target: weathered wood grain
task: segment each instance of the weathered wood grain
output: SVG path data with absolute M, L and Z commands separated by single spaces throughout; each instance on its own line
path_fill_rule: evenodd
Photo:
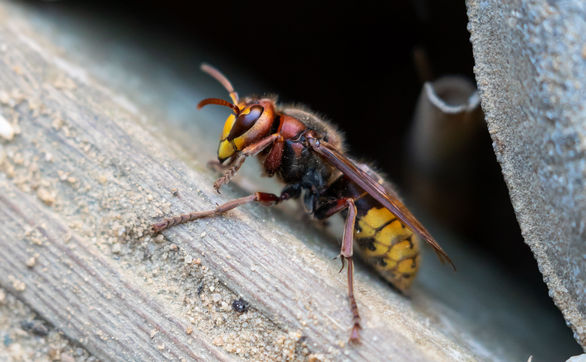
M 25 194 L 9 183 L 3 181 L 0 185 L 0 216 L 4 231 L 0 240 L 0 284 L 17 294 L 40 314 L 72 338 L 78 341 L 93 353 L 103 359 L 142 360 L 157 360 L 162 358 L 170 360 L 202 359 L 229 360 L 226 354 L 203 339 L 197 330 L 188 337 L 185 333 L 189 323 L 167 310 L 165 306 L 140 289 L 131 276 L 125 274 L 86 240 L 66 226 L 58 216 L 41 207 L 36 197 Z

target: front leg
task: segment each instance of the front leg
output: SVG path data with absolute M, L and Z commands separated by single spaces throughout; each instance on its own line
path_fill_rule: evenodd
M 234 156 L 229 159 L 226 163 L 221 163 L 217 160 L 211 160 L 207 162 L 207 166 L 213 170 L 219 173 L 223 173 L 223 172 L 231 167 L 234 163 L 238 156 Z
M 214 187 L 219 194 L 222 185 L 229 183 L 232 178 L 240 168 L 244 162 L 247 157 L 256 155 L 265 149 L 273 144 L 274 142 L 283 137 L 279 134 L 275 133 L 256 142 L 250 145 L 245 148 L 238 154 L 234 156 L 233 155 L 234 159 L 230 161 L 231 166 L 224 171 L 224 175 L 216 180 L 214 184 Z

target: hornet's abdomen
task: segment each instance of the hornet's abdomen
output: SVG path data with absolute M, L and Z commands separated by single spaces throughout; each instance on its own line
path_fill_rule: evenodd
M 354 238 L 355 242 L 355 250 L 364 260 L 370 264 L 388 281 L 403 292 L 408 289 L 415 277 L 419 267 L 420 259 L 419 238 L 395 216 L 388 210 L 380 205 L 374 206 L 370 202 L 365 204 L 357 203 L 359 217 L 356 221 Z

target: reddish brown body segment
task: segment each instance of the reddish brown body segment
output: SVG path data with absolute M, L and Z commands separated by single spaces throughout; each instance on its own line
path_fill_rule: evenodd
M 277 114 L 279 124 L 277 129 L 277 133 L 280 137 L 275 142 L 265 159 L 264 164 L 265 172 L 271 176 L 280 168 L 283 155 L 285 140 L 290 139 L 302 133 L 307 128 L 304 124 L 295 118 L 281 113 Z M 297 144 L 293 146 L 292 145 L 295 155 L 299 156 L 303 148 L 302 146 Z

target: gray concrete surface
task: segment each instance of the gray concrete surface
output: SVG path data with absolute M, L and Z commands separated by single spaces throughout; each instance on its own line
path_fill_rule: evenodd
M 509 1 L 467 0 L 470 31 L 475 60 L 475 72 L 483 107 L 496 154 L 502 169 L 525 241 L 534 253 L 552 298 L 573 330 L 577 341 L 586 349 L 586 85 L 586 2 L 581 0 L 563 1 Z

